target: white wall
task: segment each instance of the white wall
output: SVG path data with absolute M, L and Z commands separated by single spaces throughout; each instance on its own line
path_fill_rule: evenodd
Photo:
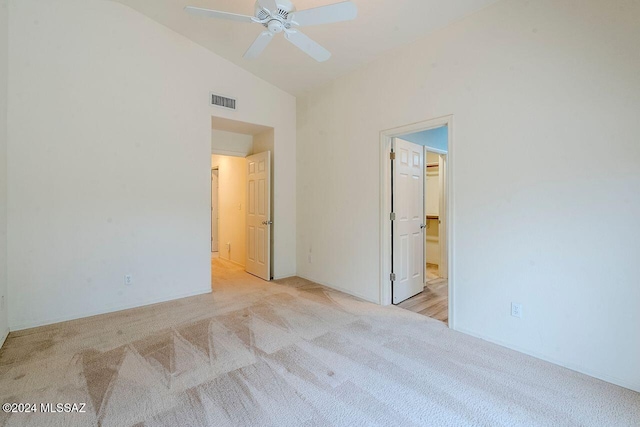
M 253 153 L 253 136 L 230 132 L 212 129 L 211 142 L 212 153 L 245 157 Z
M 7 101 L 8 57 L 8 12 L 6 0 L 0 0 L 0 346 L 2 345 L 9 331 L 8 322 L 8 313 L 7 264 Z
M 94 0 L 11 0 L 9 27 L 9 182 L 8 186 L 10 326 L 12 330 L 210 291 L 210 199 L 211 115 L 221 116 L 277 128 L 275 144 L 281 159 L 278 189 L 283 199 L 275 212 L 277 222 L 291 224 L 275 236 L 281 254 L 274 270 L 280 276 L 295 274 L 295 99 L 161 25 L 120 4 Z M 208 106 L 210 91 L 230 94 L 242 102 L 242 109 L 232 113 Z M 123 275 L 133 274 L 134 285 L 123 286 Z
M 273 128 L 257 134 L 253 136 L 253 144 L 252 148 L 254 155 L 262 152 L 271 151 L 272 153 L 272 161 L 275 157 L 274 150 L 274 139 L 275 137 Z
M 219 168 L 219 181 L 218 196 L 219 218 L 219 256 L 244 267 L 246 263 L 246 232 L 247 168 L 247 160 L 242 157 L 236 157 L 212 155 L 211 166 Z M 227 249 L 227 243 L 231 243 L 230 250 Z
M 640 143 L 640 83 L 638 45 L 640 38 L 640 1 L 507 0 L 497 4 L 399 50 L 298 100 L 298 274 L 374 301 L 379 299 L 380 191 L 380 131 L 450 114 L 454 116 L 451 156 L 453 171 L 455 328 L 640 391 L 640 283 L 640 226 Z M 510 302 L 523 303 L 523 319 L 510 316 Z M 608 228 L 592 227 L 605 215 Z M 312 246 L 312 264 L 307 261 Z M 604 148 L 610 155 L 598 155 Z

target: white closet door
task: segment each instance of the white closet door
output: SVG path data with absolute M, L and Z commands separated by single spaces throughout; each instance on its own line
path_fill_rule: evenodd
M 395 276 L 393 283 L 393 303 L 397 304 L 423 291 L 424 283 L 424 177 L 424 151 L 422 146 L 396 138 L 395 143 L 394 175 L 393 185 L 393 209 L 395 213 L 395 219 L 393 223 L 393 272 Z
M 270 264 L 270 246 L 272 222 L 270 218 L 271 170 L 270 151 L 247 157 L 247 206 L 246 215 L 247 238 L 246 271 L 265 280 L 269 281 L 271 277 Z

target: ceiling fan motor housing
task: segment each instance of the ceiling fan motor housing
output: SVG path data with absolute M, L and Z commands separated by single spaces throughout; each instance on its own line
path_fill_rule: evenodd
M 262 21 L 271 17 L 272 19 L 262 24 L 273 34 L 282 32 L 285 27 L 288 28 L 287 22 L 289 14 L 296 10 L 294 6 L 289 0 L 276 0 L 277 10 L 270 11 L 270 15 L 256 0 L 255 9 L 255 17 Z

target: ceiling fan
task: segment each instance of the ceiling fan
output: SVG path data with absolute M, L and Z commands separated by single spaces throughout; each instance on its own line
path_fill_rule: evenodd
M 298 27 L 346 21 L 355 19 L 357 15 L 357 7 L 353 2 L 347 1 L 325 6 L 300 11 L 296 11 L 292 3 L 288 0 L 257 0 L 255 7 L 255 16 L 243 15 L 189 6 L 185 7 L 185 11 L 191 14 L 208 17 L 250 23 L 257 23 L 267 28 L 257 38 L 245 53 L 243 58 L 252 59 L 258 57 L 272 40 L 274 35 L 283 32 L 287 40 L 320 63 L 327 60 L 332 56 L 330 52 L 298 30 Z

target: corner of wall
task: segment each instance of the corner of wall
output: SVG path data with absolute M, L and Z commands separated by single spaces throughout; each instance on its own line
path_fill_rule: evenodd
M 0 347 L 3 345 L 9 331 L 8 324 L 7 265 L 7 139 L 8 135 L 7 128 L 7 119 L 8 103 L 7 99 L 8 85 L 8 0 L 0 0 L 0 28 L 2 32 L 0 35 Z

